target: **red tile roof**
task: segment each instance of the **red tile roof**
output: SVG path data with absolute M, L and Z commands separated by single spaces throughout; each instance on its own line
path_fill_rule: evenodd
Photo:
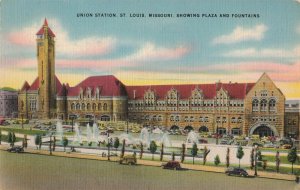
M 191 92 L 196 88 L 201 89 L 204 95 L 204 98 L 209 99 L 213 99 L 216 95 L 217 91 L 221 89 L 222 88 L 228 92 L 230 97 L 234 99 L 244 99 L 249 90 L 254 86 L 254 83 L 217 83 L 215 84 L 198 84 L 176 85 L 163 85 L 141 86 L 126 86 L 126 89 L 128 96 L 129 99 L 134 99 L 134 92 L 135 94 L 135 99 L 143 99 L 144 93 L 149 89 L 151 89 L 156 93 L 157 99 L 164 99 L 166 96 L 168 91 L 172 89 L 176 89 L 179 93 L 180 99 L 187 99 L 191 96 Z
M 22 92 L 23 90 L 23 89 L 26 85 L 27 87 L 26 86 L 26 90 L 38 90 L 39 86 L 39 79 L 38 76 L 30 86 L 27 82 L 25 82 L 21 90 Z M 58 78 L 56 77 L 58 76 L 55 76 L 56 82 L 56 91 L 57 93 L 61 91 L 62 87 L 62 85 Z M 26 84 L 27 83 L 27 85 Z
M 52 36 L 50 37 L 55 37 L 55 35 L 52 31 L 48 26 L 48 23 L 46 19 L 45 19 L 44 23 L 40 30 L 35 34 L 38 35 L 43 35 L 44 33 L 44 26 L 47 26 L 48 30 L 48 35 Z
M 100 96 L 126 96 L 126 93 L 124 85 L 115 77 L 111 75 L 107 75 L 109 76 L 92 76 L 87 78 L 75 86 L 73 87 L 69 87 L 67 96 L 79 96 L 80 90 L 80 88 L 82 88 L 84 92 L 85 94 L 85 92 L 88 87 L 92 89 L 92 93 L 93 95 L 97 87 L 99 88 L 100 92 Z

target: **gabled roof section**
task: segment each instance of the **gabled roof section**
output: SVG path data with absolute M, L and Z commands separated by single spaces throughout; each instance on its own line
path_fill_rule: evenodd
M 38 35 L 43 35 L 44 33 L 44 27 L 46 27 L 48 31 L 48 35 L 52 37 L 55 37 L 55 35 L 52 31 L 48 26 L 48 23 L 46 17 L 43 25 L 40 30 L 35 34 Z
M 180 100 L 181 99 L 188 99 L 191 97 L 192 91 L 196 89 L 196 88 L 202 91 L 205 99 L 213 99 L 216 95 L 217 91 L 218 91 L 222 88 L 227 91 L 231 99 L 244 99 L 249 90 L 253 87 L 254 83 L 221 83 L 219 82 L 215 84 L 196 84 L 174 85 L 162 85 L 140 86 L 126 86 L 126 89 L 128 96 L 129 99 L 143 99 L 144 96 L 143 96 L 145 92 L 149 89 L 153 90 L 155 93 L 157 97 L 157 99 L 165 99 L 166 95 L 169 90 L 174 89 L 178 91 Z
M 24 91 L 29 89 L 30 87 L 29 83 L 26 81 L 25 81 L 20 91 Z
M 39 88 L 39 77 L 37 77 L 30 86 L 28 83 L 27 83 L 29 87 L 29 88 L 26 89 L 30 91 L 38 90 Z M 58 78 L 56 77 L 58 76 L 55 76 L 56 84 L 56 91 L 57 93 L 61 91 L 62 85 Z M 26 84 L 22 85 L 24 86 Z M 22 88 L 23 90 L 23 86 Z
M 92 76 L 87 78 L 75 86 L 74 87 L 70 87 L 68 91 L 68 96 L 79 96 L 80 90 L 81 89 L 83 89 L 84 95 L 87 89 L 87 88 L 91 88 L 92 92 L 99 88 L 100 94 L 100 96 L 126 96 L 126 93 L 125 88 L 122 82 L 112 75 L 108 75 L 106 76 Z

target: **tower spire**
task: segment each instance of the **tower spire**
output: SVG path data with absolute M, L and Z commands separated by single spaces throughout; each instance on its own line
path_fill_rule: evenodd
M 44 21 L 44 26 L 48 26 L 48 23 L 46 17 Z

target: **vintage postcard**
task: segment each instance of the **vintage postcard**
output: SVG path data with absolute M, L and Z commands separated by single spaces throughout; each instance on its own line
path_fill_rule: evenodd
M 300 189 L 300 133 L 300 0 L 209 0 L 172 0 L 150 1 L 126 0 L 89 0 L 0 0 L 0 43 L 0 190 L 100 189 L 149 190 L 188 189 L 227 190 L 281 190 Z

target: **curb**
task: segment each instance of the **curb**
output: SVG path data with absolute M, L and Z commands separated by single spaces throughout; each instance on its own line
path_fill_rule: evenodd
M 59 154 L 56 154 L 56 152 L 53 152 L 51 156 L 48 151 L 42 150 L 44 152 L 40 152 L 30 151 L 27 150 L 23 152 L 26 154 L 33 154 L 45 156 L 49 156 L 62 157 L 67 158 L 80 159 L 95 160 L 100 161 L 117 162 L 117 157 L 111 157 L 110 161 L 107 160 L 107 157 L 97 157 L 97 155 L 93 154 L 88 155 L 90 154 L 71 153 L 59 152 Z M 263 176 L 259 175 L 255 177 L 251 175 L 250 177 L 257 178 L 261 178 L 277 180 L 291 181 L 295 181 L 295 176 L 293 177 L 290 175 L 284 174 L 280 174 L 278 175 L 283 175 L 287 178 L 273 177 L 271 173 L 270 172 L 270 176 Z M 189 170 L 196 171 L 208 172 L 219 173 L 224 173 L 224 171 L 218 171 L 214 170 L 213 166 L 207 166 L 205 167 L 209 167 L 213 170 L 207 170 L 199 168 L 195 168 L 191 167 L 187 164 L 184 164 L 185 168 Z M 148 163 L 142 163 L 145 161 L 137 159 L 138 160 L 137 164 L 140 165 L 145 166 L 160 167 L 160 165 L 154 164 L 152 163 L 156 163 L 158 162 L 154 161 L 147 160 Z M 6 151 L 6 148 L 2 147 L 1 146 L 0 151 Z

